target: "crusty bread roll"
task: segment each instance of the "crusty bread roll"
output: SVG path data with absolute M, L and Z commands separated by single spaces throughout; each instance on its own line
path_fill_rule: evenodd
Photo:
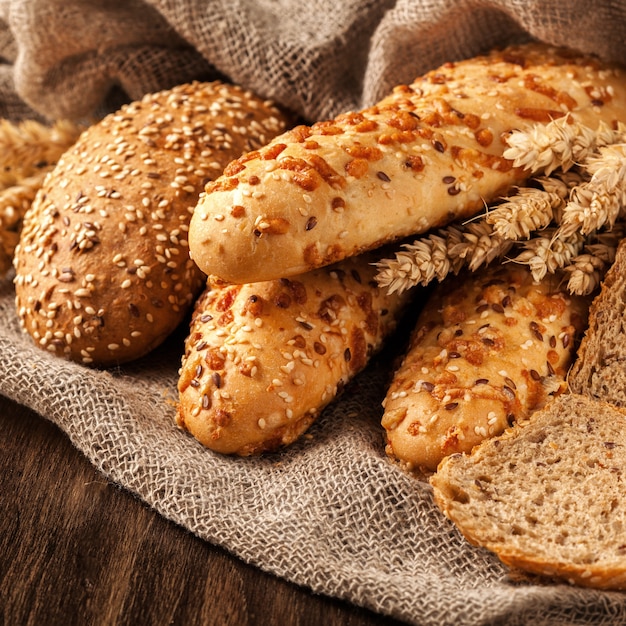
M 571 391 L 611 403 L 619 407 L 626 408 L 626 334 L 624 324 L 626 313 L 626 240 L 622 240 L 617 250 L 614 262 L 604 277 L 600 292 L 592 302 L 589 313 L 588 325 L 580 345 L 576 358 L 568 376 L 568 381 Z
M 605 589 L 626 590 L 626 544 L 623 533 L 626 526 L 626 505 L 623 497 L 626 461 L 626 411 L 580 395 L 565 393 L 549 403 L 529 420 L 508 430 L 500 437 L 485 441 L 468 455 L 456 454 L 446 458 L 431 478 L 436 502 L 470 542 L 495 552 L 505 564 L 531 572 L 561 579 L 580 586 Z
M 180 372 L 178 422 L 207 447 L 218 452 L 244 456 L 276 449 L 292 442 L 303 433 L 350 379 L 361 370 L 394 328 L 408 296 L 389 295 L 375 284 L 371 260 L 365 255 L 293 278 L 239 285 L 213 283 L 210 279 L 207 288 L 196 304 Z
M 384 401 L 382 424 L 386 431 L 388 453 L 411 470 L 426 472 L 435 470 L 442 458 L 455 452 L 468 452 L 484 439 L 499 434 L 509 425 L 543 406 L 548 399 L 566 390 L 565 377 L 574 356 L 577 340 L 586 324 L 589 298 L 569 295 L 562 286 L 559 275 L 549 275 L 539 283 L 535 283 L 529 270 L 524 266 L 509 263 L 462 274 L 438 285 L 421 312 L 406 355 L 394 376 Z
M 411 86 L 398 86 L 390 96 L 366 110 L 342 114 L 337 119 L 294 128 L 229 165 L 221 178 L 208 185 L 191 221 L 189 242 L 192 257 L 205 272 L 232 282 L 253 282 L 298 274 L 405 236 L 418 233 L 475 213 L 528 175 L 503 157 L 507 132 L 571 113 L 571 118 L 594 128 L 601 122 L 626 121 L 626 72 L 604 66 L 591 58 L 537 44 L 515 47 L 458 63 L 448 63 L 416 80 Z
M 58 355 L 90 365 L 106 366 L 135 359 L 155 347 L 180 323 L 206 279 L 189 257 L 187 235 L 190 216 L 206 181 L 216 178 L 229 161 L 261 144 L 286 128 L 285 118 L 276 107 L 235 86 L 215 82 L 184 84 L 128 104 L 85 131 L 48 177 L 25 218 L 14 265 L 17 308 L 21 324 L 39 346 Z

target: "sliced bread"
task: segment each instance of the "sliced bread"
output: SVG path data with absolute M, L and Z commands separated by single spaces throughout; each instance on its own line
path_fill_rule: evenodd
M 564 394 L 551 402 L 528 421 L 511 428 L 498 438 L 487 440 L 475 448 L 470 455 L 456 454 L 444 459 L 431 479 L 436 502 L 470 542 L 493 551 L 504 563 L 530 572 L 563 579 L 573 584 L 604 589 L 626 589 L 626 411 L 581 395 Z
M 626 407 L 626 238 L 617 249 L 615 261 L 605 276 L 600 293 L 595 298 L 590 308 L 588 328 L 582 340 L 574 363 L 568 377 L 569 386 L 572 392 L 586 395 L 609 402 L 621 407 Z

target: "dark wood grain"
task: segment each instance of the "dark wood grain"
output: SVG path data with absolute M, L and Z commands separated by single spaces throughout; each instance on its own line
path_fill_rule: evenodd
M 98 473 L 56 426 L 27 409 L 0 396 L 0 607 L 3 625 L 67 625 L 150 624 L 269 625 L 383 625 L 399 623 L 343 601 L 318 595 L 252 567 L 163 518 L 131 494 Z

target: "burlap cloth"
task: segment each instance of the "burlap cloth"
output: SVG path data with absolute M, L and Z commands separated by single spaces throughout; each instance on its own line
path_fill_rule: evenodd
M 574 588 L 511 575 L 491 554 L 468 545 L 434 507 L 428 485 L 404 475 L 384 457 L 380 404 L 389 372 L 389 359 L 379 358 L 322 416 L 304 439 L 285 452 L 263 458 L 231 459 L 212 454 L 174 426 L 174 405 L 184 328 L 147 359 L 112 371 L 96 371 L 62 361 L 34 347 L 17 326 L 11 280 L 0 281 L 0 391 L 59 425 L 97 468 L 171 520 L 262 569 L 309 588 L 415 624 L 626 624 L 626 595 Z M 223 76 L 285 104 L 311 121 L 374 102 L 395 83 L 406 81 L 441 62 L 476 55 L 489 47 L 529 37 L 597 53 L 607 59 L 626 61 L 626 4 L 618 1 L 494 0 L 194 0 L 1 0 L 0 5 L 0 115 L 9 117 L 78 118 L 102 114 L 126 99 L 191 79 Z

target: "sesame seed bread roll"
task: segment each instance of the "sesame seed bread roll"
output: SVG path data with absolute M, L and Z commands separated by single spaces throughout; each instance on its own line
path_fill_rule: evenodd
M 386 432 L 388 454 L 410 470 L 425 472 L 434 471 L 441 459 L 453 453 L 468 451 L 485 439 L 499 434 L 515 421 L 525 418 L 545 404 L 548 399 L 566 390 L 565 376 L 574 358 L 577 342 L 586 324 L 589 302 L 589 297 L 572 296 L 561 287 L 561 277 L 551 274 L 537 284 L 526 266 L 507 263 L 460 275 L 437 285 L 419 317 L 404 359 L 394 376 L 383 403 L 384 409 L 382 424 Z
M 207 447 L 217 452 L 244 456 L 274 450 L 291 443 L 306 430 L 322 410 L 365 365 L 395 327 L 399 316 L 408 300 L 406 295 L 389 295 L 374 283 L 374 269 L 367 258 L 357 257 L 293 278 L 239 285 L 208 282 L 207 288 L 196 303 L 182 361 L 179 383 L 179 402 L 177 422 Z
M 229 161 L 263 143 L 286 128 L 286 121 L 276 107 L 235 86 L 215 82 L 184 84 L 126 105 L 86 130 L 61 159 L 46 180 L 26 216 L 14 263 L 17 311 L 22 326 L 40 347 L 68 359 L 99 367 L 126 362 L 144 355 L 164 340 L 182 319 L 206 281 L 205 276 L 189 258 L 187 233 L 191 214 L 206 181 L 217 177 Z
M 219 179 L 208 185 L 191 221 L 189 243 L 192 257 L 205 272 L 231 282 L 250 282 L 295 275 L 397 239 L 422 232 L 475 213 L 527 177 L 527 173 L 504 157 L 506 135 L 511 131 L 566 115 L 595 129 L 600 122 L 626 121 L 626 72 L 603 66 L 594 59 L 537 44 L 513 47 L 481 57 L 445 65 L 424 75 L 408 86 L 399 86 L 376 106 L 339 115 L 336 119 L 294 128 L 229 165 Z

